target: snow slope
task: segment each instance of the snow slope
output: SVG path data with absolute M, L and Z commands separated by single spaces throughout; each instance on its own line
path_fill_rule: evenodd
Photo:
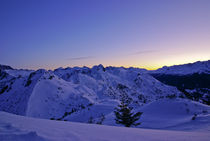
M 185 99 L 162 99 L 155 101 L 145 105 L 138 110 L 143 112 L 143 114 L 140 120 L 142 123 L 139 127 L 147 128 L 160 129 L 174 130 L 195 131 L 210 131 L 210 106 L 205 105 L 200 103 Z M 195 116 L 196 113 L 196 116 L 194 120 L 191 119 Z
M 14 75 L 11 75 L 4 71 L 1 71 L 0 69 L 0 110 L 12 113 L 21 115 L 25 115 L 25 114 L 27 107 L 28 101 L 30 97 L 34 87 L 36 84 L 39 78 L 44 74 L 45 70 L 38 70 L 31 73 L 25 76 L 26 75 L 16 75 L 15 72 L 18 72 L 18 74 L 21 74 L 17 71 L 19 70 L 10 70 L 12 71 Z M 22 74 L 26 74 L 25 72 Z M 22 72 L 22 71 L 23 70 L 19 71 Z
M 141 129 L 133 128 L 117 127 L 100 125 L 86 124 L 69 122 L 61 121 L 53 121 L 41 119 L 38 119 L 9 114 L 10 113 L 0 112 L 0 140 L 3 141 L 29 141 L 27 140 L 34 141 L 93 141 L 137 141 L 141 140 L 148 141 L 202 141 L 208 141 L 210 137 L 209 132 L 198 132 L 192 131 L 188 132 L 182 131 L 171 131 L 163 130 Z
M 47 119 L 54 118 L 58 118 L 63 115 L 66 111 L 70 110 L 75 107 L 79 107 L 81 103 L 85 105 L 84 106 L 88 105 L 89 103 L 88 99 L 82 97 L 80 93 L 76 90 L 76 86 L 70 82 L 67 82 L 62 79 L 59 78 L 52 73 L 50 72 L 45 72 L 40 78 L 35 86 L 31 95 L 28 101 L 28 104 L 26 112 L 26 116 L 28 116 L 40 118 L 49 118 Z

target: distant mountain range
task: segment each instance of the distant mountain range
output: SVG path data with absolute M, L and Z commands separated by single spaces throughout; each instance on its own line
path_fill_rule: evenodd
M 65 120 L 70 121 L 98 123 L 110 125 L 116 125 L 113 112 L 115 108 L 120 102 L 122 98 L 125 98 L 134 111 L 143 111 L 142 123 L 141 127 L 165 128 L 169 126 L 175 126 L 175 124 L 181 124 L 183 121 L 176 117 L 177 122 L 159 124 L 155 125 L 154 121 L 160 122 L 154 118 L 161 117 L 170 112 L 163 108 L 171 106 L 171 110 L 178 110 L 175 103 L 181 103 L 183 109 L 181 118 L 191 117 L 195 114 L 205 114 L 206 110 L 208 113 L 209 107 L 202 104 L 209 104 L 210 100 L 210 90 L 209 86 L 210 82 L 210 65 L 210 61 L 206 61 L 204 62 L 197 62 L 190 64 L 173 66 L 171 67 L 164 67 L 155 71 L 148 71 L 144 69 L 116 67 L 104 67 L 101 65 L 95 66 L 91 68 L 86 67 L 60 68 L 48 71 L 43 69 L 34 71 L 32 70 L 22 70 L 14 69 L 8 66 L 1 65 L 0 70 L 0 111 L 4 111 L 20 115 L 24 115 L 32 117 L 56 120 Z M 156 113 L 157 108 L 159 108 L 160 113 Z M 196 105 L 200 108 L 196 108 L 192 105 Z M 169 105 L 173 103 L 175 104 L 173 106 Z M 189 122 L 190 119 L 183 122 Z M 170 120 L 175 120 L 175 117 Z
M 152 73 L 158 74 L 157 73 L 163 74 L 178 75 L 185 75 L 197 73 L 199 74 L 203 73 L 210 74 L 210 60 L 206 61 L 200 61 L 193 63 L 185 64 L 181 65 L 177 65 L 171 66 L 169 67 L 165 66 L 159 69 L 152 71 L 150 72 Z
M 184 93 L 189 98 L 193 100 L 202 102 L 206 104 L 210 105 L 210 60 L 201 62 L 200 61 L 193 63 L 181 65 L 177 65 L 169 67 L 164 67 L 160 69 L 154 71 L 150 71 L 150 74 L 158 80 L 165 84 L 177 87 L 178 89 Z

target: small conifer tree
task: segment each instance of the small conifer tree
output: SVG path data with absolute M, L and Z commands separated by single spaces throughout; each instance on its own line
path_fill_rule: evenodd
M 142 114 L 142 112 L 132 113 L 132 109 L 134 108 L 129 107 L 128 104 L 124 103 L 126 102 L 121 101 L 121 104 L 119 105 L 118 106 L 115 110 L 114 112 L 116 117 L 115 120 L 117 124 L 122 124 L 126 127 L 137 126 L 141 124 L 140 122 L 136 123 L 139 119 Z

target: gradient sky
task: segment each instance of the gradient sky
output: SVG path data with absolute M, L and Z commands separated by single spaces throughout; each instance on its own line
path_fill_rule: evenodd
M 67 0 L 59 0 L 55 1 L 51 0 L 0 0 L 0 64 L 6 64 L 16 68 L 25 68 L 36 69 L 40 68 L 53 69 L 59 67 L 90 66 L 101 64 L 105 66 L 123 66 L 128 67 L 130 66 L 151 69 L 155 69 L 165 65 L 170 65 L 187 63 L 197 61 L 210 60 L 210 0 Z

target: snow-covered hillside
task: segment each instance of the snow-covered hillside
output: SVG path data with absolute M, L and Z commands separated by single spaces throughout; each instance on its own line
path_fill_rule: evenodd
M 38 80 L 43 74 L 45 70 L 41 70 L 35 71 L 26 75 L 27 73 L 20 70 L 20 72 L 19 73 L 18 70 L 14 70 L 14 72 L 10 71 L 12 74 L 12 75 L 2 70 L 0 70 L 0 110 L 21 115 L 25 115 L 26 109 L 27 109 L 28 101 L 30 97 L 34 87 L 36 84 Z M 16 76 L 15 72 L 18 72 L 18 74 L 21 72 L 23 72 L 24 75 L 17 75 Z
M 114 111 L 121 99 L 126 99 L 130 107 L 133 107 L 133 112 L 144 112 L 139 120 L 142 124 L 138 126 L 139 128 L 175 130 L 202 131 L 209 131 L 210 116 L 209 115 L 210 111 L 209 106 L 199 103 L 204 101 L 195 102 L 187 98 L 186 93 L 180 91 L 175 87 L 164 84 L 159 81 L 152 76 L 145 69 L 116 67 L 104 67 L 100 65 L 92 68 L 84 67 L 65 68 L 60 68 L 53 71 L 49 70 L 49 71 L 41 69 L 36 71 L 28 70 L 20 70 L 14 69 L 6 70 L 0 69 L 0 111 L 3 111 L 25 116 L 55 120 L 68 121 L 109 125 L 120 126 L 115 123 Z
M 143 112 L 142 118 L 139 120 L 143 123 L 139 126 L 145 128 L 176 130 L 186 130 L 190 131 L 194 130 L 199 131 L 209 131 L 210 133 L 210 106 L 205 105 L 200 103 L 185 99 L 161 99 L 148 104 L 138 109 Z
M 4 112 L 0 112 L 0 140 L 3 141 L 29 141 L 27 140 L 34 141 L 93 141 L 100 141 L 104 140 L 109 141 L 137 141 L 141 140 L 148 141 L 202 141 L 208 141 L 210 137 L 209 132 L 205 131 L 200 132 L 196 131 L 173 131 L 163 130 L 143 129 L 119 127 L 107 126 L 102 125 L 86 124 L 69 122 L 61 121 L 53 121 L 42 119 L 38 119 L 20 116 L 10 114 Z

